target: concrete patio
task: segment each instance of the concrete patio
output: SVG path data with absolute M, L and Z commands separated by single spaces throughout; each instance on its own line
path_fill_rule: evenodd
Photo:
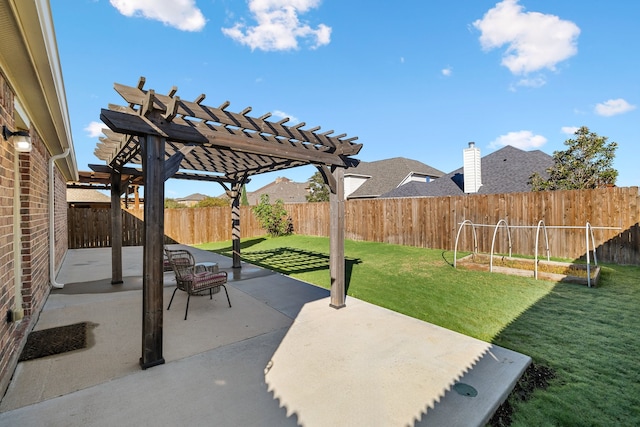
M 223 292 L 215 294 L 212 301 L 207 297 L 191 297 L 188 320 L 183 320 L 187 294 L 178 291 L 170 311 L 165 310 L 176 283 L 171 272 L 164 274 L 163 355 L 166 363 L 144 371 L 140 369 L 142 304 L 142 247 L 124 247 L 123 252 L 123 285 L 110 285 L 111 249 L 69 250 L 56 280 L 66 288 L 52 291 L 37 324 L 36 330 L 82 322 L 90 322 L 88 348 L 19 363 L 5 396 L 0 403 L 0 425 L 59 426 L 110 426 L 117 425 L 316 426 L 356 425 L 369 426 L 482 426 L 509 393 L 531 358 L 347 296 L 346 308 L 336 310 L 329 307 L 329 291 L 246 263 L 241 269 L 232 269 L 230 259 L 191 247 L 197 261 L 215 261 L 229 274 L 228 290 L 233 307 L 229 309 Z

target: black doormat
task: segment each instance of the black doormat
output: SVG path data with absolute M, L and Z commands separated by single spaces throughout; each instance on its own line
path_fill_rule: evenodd
M 87 344 L 87 322 L 80 323 L 31 332 L 28 337 L 26 344 L 18 361 L 25 361 L 76 350 L 85 348 Z

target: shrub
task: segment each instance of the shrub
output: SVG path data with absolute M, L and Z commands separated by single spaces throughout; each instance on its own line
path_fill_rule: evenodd
M 292 221 L 284 207 L 284 202 L 280 199 L 276 200 L 276 202 L 271 205 L 268 194 L 263 194 L 260 199 L 260 202 L 252 208 L 252 211 L 260 223 L 262 227 L 266 230 L 269 235 L 274 237 L 292 234 L 293 232 L 293 226 Z
M 223 198 L 217 197 L 205 197 L 205 198 L 198 202 L 194 207 L 222 207 L 229 206 L 229 200 Z
M 165 209 L 169 209 L 186 208 L 187 206 L 181 203 L 176 201 L 175 199 L 169 198 L 165 198 L 164 203 L 164 207 Z

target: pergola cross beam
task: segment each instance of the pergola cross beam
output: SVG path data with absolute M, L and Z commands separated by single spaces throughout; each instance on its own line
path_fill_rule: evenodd
M 100 117 L 112 130 L 136 136 L 147 135 L 159 136 L 172 141 L 182 143 L 196 144 L 213 147 L 224 148 L 234 151 L 301 161 L 312 164 L 325 164 L 345 167 L 344 154 L 332 152 L 325 146 L 323 151 L 316 146 L 310 146 L 295 140 L 278 140 L 261 134 L 235 130 L 202 122 L 198 123 L 193 123 L 183 118 L 176 118 L 170 122 L 162 120 L 154 120 L 147 117 L 122 111 L 108 110 L 102 110 Z M 111 163 L 123 164 L 131 160 L 131 156 L 126 156 L 126 160 L 117 161 L 127 147 L 135 146 L 135 142 L 132 138 L 120 143 L 120 151 L 110 151 L 111 156 L 106 160 Z M 108 145 L 108 149 L 118 148 L 115 141 Z

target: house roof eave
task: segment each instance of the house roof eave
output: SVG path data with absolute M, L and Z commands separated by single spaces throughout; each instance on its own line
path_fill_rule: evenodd
M 1 68 L 16 96 L 18 104 L 27 116 L 30 125 L 34 127 L 51 155 L 61 154 L 67 147 L 71 154 L 57 163 L 67 181 L 78 180 L 78 173 L 62 74 L 49 2 L 45 0 L 26 1 L 18 0 L 8 0 L 0 3 L 0 13 L 7 18 L 4 25 L 0 28 L 0 36 L 4 40 L 0 45 L 0 54 Z

